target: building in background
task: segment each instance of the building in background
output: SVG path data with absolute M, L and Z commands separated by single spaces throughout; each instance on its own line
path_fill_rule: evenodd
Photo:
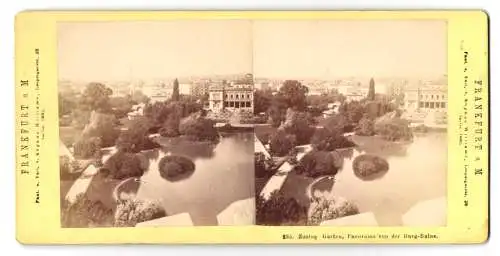
M 425 112 L 447 112 L 447 85 L 431 85 L 427 84 L 411 88 L 406 89 L 404 99 L 405 103 L 404 105 L 406 110 L 410 111 Z
M 209 109 L 214 112 L 220 112 L 224 110 L 234 111 L 238 111 L 253 112 L 253 95 L 254 89 L 252 84 L 218 84 L 210 86 L 209 92 Z

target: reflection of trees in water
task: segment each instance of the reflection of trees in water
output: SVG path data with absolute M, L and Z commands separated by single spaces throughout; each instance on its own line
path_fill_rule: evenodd
M 187 144 L 181 144 L 163 147 L 163 150 L 169 152 L 174 155 L 183 155 L 190 158 L 191 160 L 202 159 L 210 158 L 214 156 L 214 150 L 217 144 L 207 143 L 189 143 L 191 144 L 185 143 Z

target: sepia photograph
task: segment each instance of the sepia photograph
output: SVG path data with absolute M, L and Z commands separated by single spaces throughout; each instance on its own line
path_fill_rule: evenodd
M 254 20 L 253 26 L 254 115 L 266 120 L 266 124 L 255 126 L 255 156 L 256 224 L 271 226 L 430 226 L 447 226 L 447 90 L 447 24 L 445 20 Z
M 88 22 L 59 23 L 57 38 L 59 111 L 61 227 L 66 228 L 176 226 L 255 225 L 254 158 L 253 107 L 252 23 L 248 20 L 173 20 L 167 21 Z

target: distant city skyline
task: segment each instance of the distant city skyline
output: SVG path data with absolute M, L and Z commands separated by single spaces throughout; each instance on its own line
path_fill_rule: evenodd
M 98 81 L 121 81 L 140 80 L 145 81 L 218 75 L 218 76 L 251 73 L 257 78 L 282 79 L 310 79 L 327 80 L 350 77 L 400 77 L 417 78 L 440 77 L 447 74 L 447 43 L 446 22 L 437 20 L 390 20 L 295 20 L 291 21 L 283 20 L 178 20 L 174 21 L 110 22 L 59 23 L 58 37 L 59 80 Z

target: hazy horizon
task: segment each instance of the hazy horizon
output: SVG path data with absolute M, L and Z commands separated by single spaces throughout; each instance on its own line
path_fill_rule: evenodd
M 445 21 L 432 20 L 390 20 L 212 20 L 177 20 L 171 21 L 106 22 L 64 23 L 58 24 L 58 64 L 59 80 L 102 81 L 150 80 L 208 76 L 228 76 L 238 74 L 252 73 L 256 78 L 301 79 L 312 79 L 325 80 L 343 77 L 435 77 L 447 75 L 447 30 Z

